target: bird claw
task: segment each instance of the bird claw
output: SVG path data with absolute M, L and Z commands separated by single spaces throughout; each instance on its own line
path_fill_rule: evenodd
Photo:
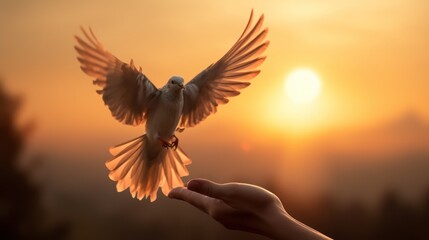
M 170 147 L 174 150 L 176 150 L 178 146 L 179 140 L 175 135 L 173 135 L 174 139 L 174 140 L 170 145 Z
M 165 139 L 159 138 L 159 139 L 163 148 L 167 148 L 165 149 L 172 148 L 174 150 L 176 150 L 178 146 L 179 140 L 175 135 L 173 135 L 174 139 L 173 142 L 169 143 L 170 142 L 163 140 Z
M 165 148 L 169 148 L 170 146 L 170 144 L 168 143 L 162 143 L 162 147 Z
M 166 141 L 160 137 L 158 139 L 160 142 L 163 148 L 169 148 L 170 147 L 170 143 Z

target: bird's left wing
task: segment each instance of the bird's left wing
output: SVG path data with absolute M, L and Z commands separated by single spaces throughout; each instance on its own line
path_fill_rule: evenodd
M 86 41 L 75 35 L 78 45 L 74 47 L 78 54 L 77 58 L 81 65 L 81 70 L 88 75 L 97 78 L 92 83 L 102 88 L 96 92 L 101 94 L 104 102 L 109 108 L 113 116 L 120 122 L 130 125 L 136 125 L 145 123 L 147 113 L 153 105 L 154 100 L 159 96 L 159 91 L 153 83 L 142 73 L 141 68 L 137 70 L 132 61 L 128 64 L 121 61 L 105 49 L 95 36 L 90 28 L 88 34 L 82 27 L 82 31 L 85 36 Z
M 184 105 L 181 118 L 180 127 L 191 127 L 197 124 L 216 111 L 219 104 L 225 104 L 229 102 L 228 98 L 239 95 L 239 90 L 244 88 L 250 85 L 250 80 L 258 75 L 260 71 L 255 69 L 267 58 L 261 55 L 269 45 L 269 41 L 264 41 L 268 31 L 268 28 L 261 30 L 264 18 L 263 14 L 252 28 L 253 10 L 252 11 L 248 23 L 244 31 L 238 40 L 228 52 L 219 60 L 204 70 L 195 77 L 185 86 L 184 93 Z

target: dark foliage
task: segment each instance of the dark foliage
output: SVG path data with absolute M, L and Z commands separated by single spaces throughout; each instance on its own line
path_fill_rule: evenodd
M 410 204 L 405 201 L 394 191 L 386 190 L 383 196 L 377 205 L 372 207 L 366 205 L 357 199 L 352 203 L 346 205 L 340 204 L 333 199 L 328 195 L 314 200 L 312 205 L 305 204 L 301 204 L 298 198 L 294 201 L 290 194 L 279 194 L 286 209 L 295 217 L 301 221 L 335 239 L 366 239 L 370 240 L 385 239 L 400 239 L 419 240 L 428 239 L 429 233 L 429 187 L 419 203 Z
M 30 126 L 20 128 L 17 124 L 17 119 L 21 102 L 19 98 L 9 96 L 5 91 L 2 85 L 0 85 L 0 239 L 59 239 L 65 237 L 67 230 L 67 224 L 63 223 L 52 223 L 49 219 L 41 201 L 41 192 L 37 185 L 33 184 L 29 179 L 31 172 L 21 169 L 18 165 L 21 153 L 24 149 Z

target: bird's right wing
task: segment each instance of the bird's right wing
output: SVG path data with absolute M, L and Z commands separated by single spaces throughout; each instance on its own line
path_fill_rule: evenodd
M 132 125 L 136 125 L 145 123 L 147 113 L 160 92 L 152 82 L 142 73 L 141 68 L 137 70 L 132 61 L 128 64 L 121 61 L 105 49 L 89 28 L 90 36 L 82 27 L 82 31 L 87 41 L 75 35 L 78 44 L 74 47 L 78 54 L 77 58 L 81 65 L 82 71 L 88 75 L 96 78 L 92 83 L 102 88 L 96 92 L 101 94 L 104 102 L 109 108 L 114 118 L 125 124 Z
M 219 104 L 225 104 L 229 102 L 229 98 L 240 94 L 240 90 L 245 88 L 250 85 L 250 80 L 257 76 L 261 72 L 256 68 L 266 59 L 262 54 L 269 45 L 269 41 L 264 40 L 269 29 L 262 29 L 264 17 L 262 14 L 254 26 L 252 26 L 253 10 L 252 11 L 247 26 L 238 40 L 226 54 L 215 63 L 211 65 L 201 72 L 195 77 L 185 86 L 184 95 L 184 105 L 181 118 L 180 127 L 192 127 L 202 121 L 211 114 L 215 113 Z

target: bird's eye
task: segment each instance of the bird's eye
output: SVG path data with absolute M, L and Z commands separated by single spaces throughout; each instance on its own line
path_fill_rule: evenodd
M 171 80 L 171 84 L 174 84 L 174 82 L 175 81 Z

